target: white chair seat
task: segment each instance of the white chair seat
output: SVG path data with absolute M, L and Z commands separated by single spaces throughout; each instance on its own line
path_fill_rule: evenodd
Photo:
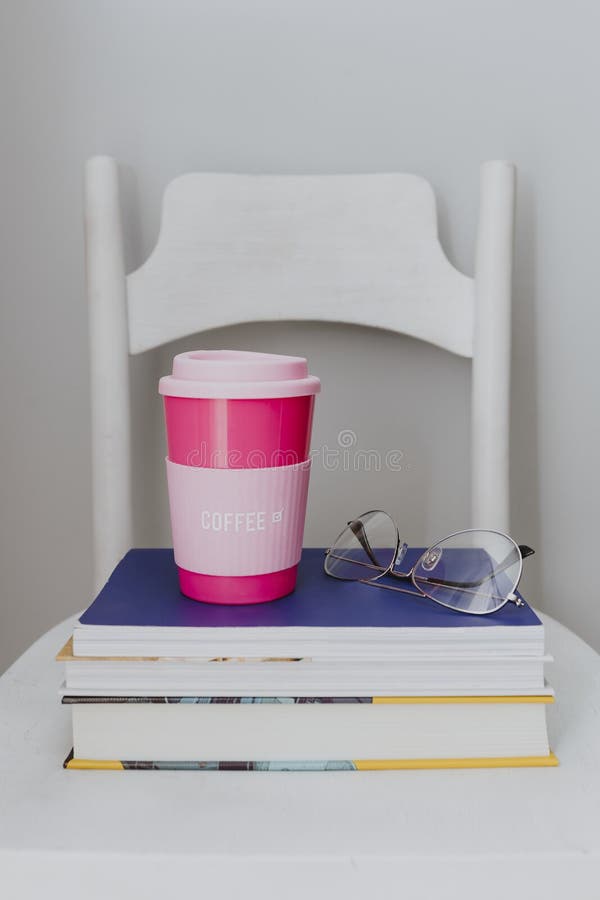
M 226 897 L 267 898 L 404 896 L 411 899 L 436 897 L 493 900 L 510 897 L 597 898 L 600 875 L 600 657 L 580 639 L 546 616 L 548 649 L 556 658 L 549 674 L 558 699 L 549 712 L 551 744 L 562 764 L 556 769 L 475 770 L 396 772 L 269 773 L 64 771 L 61 762 L 71 747 L 69 710 L 59 705 L 58 690 L 63 674 L 52 658 L 72 630 L 73 618 L 54 628 L 30 648 L 0 680 L 0 896 L 8 898 L 105 898 Z

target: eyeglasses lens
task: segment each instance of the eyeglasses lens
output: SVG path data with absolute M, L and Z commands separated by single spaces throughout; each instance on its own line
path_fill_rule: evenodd
M 365 513 L 353 520 L 341 533 L 327 555 L 325 563 L 326 572 L 335 577 L 346 580 L 376 580 L 386 573 L 393 564 L 398 546 L 398 533 L 395 523 L 386 513 L 377 510 Z
M 456 610 L 480 614 L 492 612 L 504 605 L 508 596 L 515 590 L 520 577 L 522 561 L 517 545 L 505 535 L 496 532 L 482 531 L 467 531 L 448 537 L 425 552 L 414 568 L 413 581 L 416 587 L 436 602 Z

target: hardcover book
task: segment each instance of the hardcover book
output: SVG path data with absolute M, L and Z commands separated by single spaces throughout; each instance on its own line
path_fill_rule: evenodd
M 508 759 L 519 765 L 551 765 L 553 758 L 548 744 L 545 710 L 552 696 L 496 697 L 308 697 L 206 697 L 155 696 L 151 697 L 79 697 L 68 695 L 62 699 L 72 711 L 74 755 L 76 759 L 99 762 L 115 760 L 127 768 L 137 761 L 149 761 L 169 767 L 198 760 L 256 765 L 270 762 L 280 768 L 322 764 L 322 760 L 337 761 L 371 761 L 370 766 L 387 767 L 392 759 L 396 768 L 437 765 L 483 765 L 482 759 L 495 766 Z
M 559 765 L 554 753 L 545 757 L 486 758 L 416 760 L 334 760 L 264 761 L 170 761 L 92 760 L 75 758 L 72 750 L 64 762 L 64 768 L 71 770 L 154 770 L 221 771 L 295 772 L 408 770 L 423 769 L 494 768 L 535 767 L 551 767 Z
M 543 656 L 543 625 L 528 604 L 518 607 L 509 603 L 491 616 L 476 616 L 449 610 L 419 595 L 410 596 L 359 583 L 339 581 L 328 577 L 323 570 L 324 549 L 303 549 L 295 592 L 275 602 L 244 606 L 220 606 L 190 600 L 180 593 L 172 549 L 132 550 L 123 558 L 94 602 L 81 617 L 74 630 L 73 645 L 76 656 L 167 656 L 172 657 L 251 656 L 320 657 L 325 649 L 329 658 L 396 657 L 400 647 L 405 654 L 455 653 L 463 657 L 469 653 L 532 656 Z M 408 551 L 405 564 L 409 567 L 422 551 L 416 547 Z
M 484 654 L 463 659 L 456 656 L 446 657 L 442 653 L 414 658 L 380 659 L 335 659 L 312 657 L 267 657 L 257 659 L 246 657 L 179 658 L 163 657 L 78 657 L 73 654 L 72 638 L 55 657 L 65 668 L 65 693 L 76 695 L 128 695 L 177 694 L 194 696 L 201 692 L 210 696 L 239 694 L 248 697 L 273 694 L 323 696 L 352 696 L 358 693 L 388 695 L 511 695 L 552 693 L 544 681 L 544 664 L 551 659 L 546 656 L 504 656 Z

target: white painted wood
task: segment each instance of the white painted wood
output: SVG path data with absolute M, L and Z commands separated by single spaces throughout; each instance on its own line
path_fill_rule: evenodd
M 597 810 L 600 793 L 600 657 L 576 636 L 546 616 L 547 649 L 556 659 L 549 672 L 558 700 L 548 711 L 551 743 L 561 762 L 557 769 L 288 773 L 162 772 L 65 772 L 60 765 L 70 746 L 69 712 L 57 702 L 62 669 L 52 658 L 73 629 L 74 618 L 56 627 L 30 648 L 0 680 L 0 893 L 4 898 L 63 900 L 66 886 L 86 900 L 190 896 L 190 884 L 203 896 L 298 900 L 338 897 L 359 898 L 402 895 L 415 900 L 502 900 L 522 898 L 597 900 L 600 875 L 600 829 Z
M 257 320 L 321 320 L 378 326 L 424 340 L 469 358 L 473 351 L 473 282 L 451 266 L 438 241 L 435 199 L 430 184 L 416 175 L 399 174 L 312 176 L 258 176 L 219 174 L 189 174 L 175 180 L 166 188 L 158 245 L 140 269 L 128 276 L 130 348 L 134 354 L 192 333 L 229 324 Z
M 429 184 L 418 176 L 403 174 L 316 176 L 254 176 L 192 173 L 174 180 L 165 192 L 160 233 L 155 250 L 139 269 L 125 279 L 118 204 L 117 171 L 115 161 L 101 156 L 90 161 L 86 170 L 86 245 L 92 355 L 92 374 L 96 585 L 100 585 L 120 555 L 131 545 L 129 398 L 127 352 L 138 353 L 183 336 L 224 325 L 255 320 L 324 320 L 377 326 L 416 337 L 473 360 L 472 511 L 473 525 L 509 530 L 508 466 L 509 424 L 510 299 L 515 173 L 512 164 L 496 161 L 483 165 L 475 282 L 452 267 L 439 244 L 434 194 Z
M 117 167 L 115 161 L 107 157 L 96 157 L 88 161 L 85 170 L 85 214 L 86 282 L 89 311 L 92 417 L 94 562 L 94 578 L 96 589 L 103 584 L 117 561 L 132 546 L 132 520 L 130 464 L 130 422 L 127 321 L 126 316 L 126 291 L 120 217 Z
M 502 161 L 492 161 L 482 165 L 481 176 L 480 211 L 476 255 L 475 290 L 475 319 L 472 385 L 472 518 L 474 527 L 489 527 L 508 532 L 510 528 L 509 519 L 509 445 L 511 310 L 511 290 L 516 172 L 513 164 Z

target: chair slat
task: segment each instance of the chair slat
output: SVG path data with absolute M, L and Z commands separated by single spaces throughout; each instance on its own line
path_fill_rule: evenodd
M 165 192 L 159 242 L 147 261 L 127 278 L 130 351 L 135 354 L 196 332 L 241 322 L 261 320 L 321 320 L 375 326 L 416 337 L 467 358 L 473 355 L 473 281 L 452 267 L 438 242 L 435 200 L 430 184 L 418 176 L 402 174 L 319 176 L 256 176 L 217 174 L 189 174 L 174 180 Z

